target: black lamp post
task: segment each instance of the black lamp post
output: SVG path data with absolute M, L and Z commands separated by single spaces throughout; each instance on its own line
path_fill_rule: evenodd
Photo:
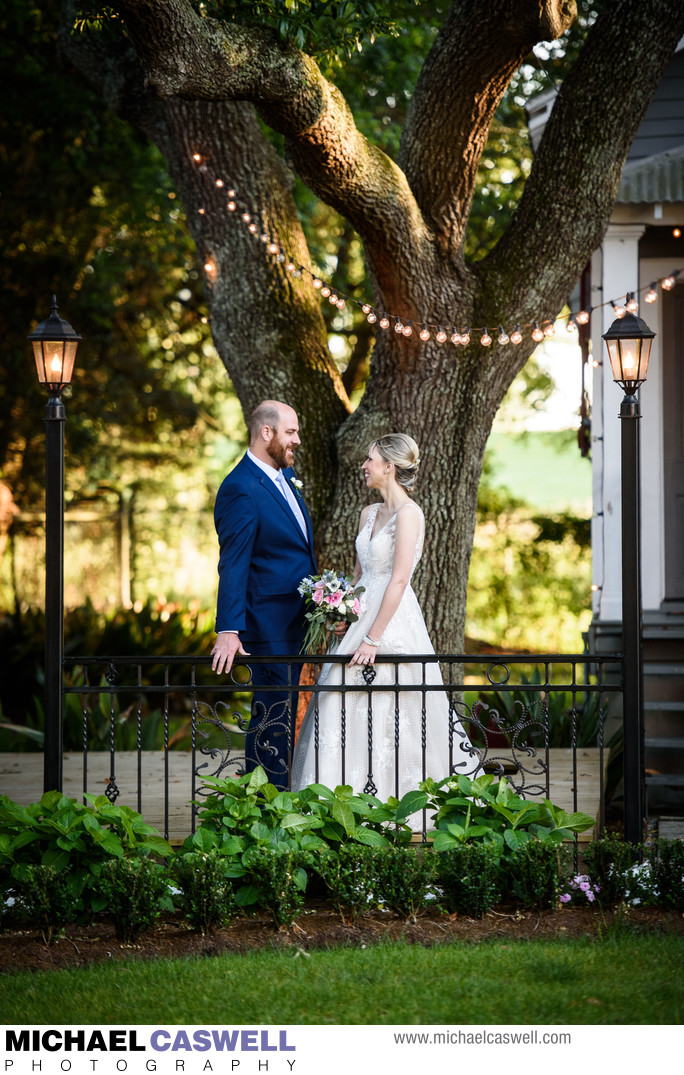
M 639 430 L 640 407 L 636 392 L 646 378 L 651 346 L 655 334 L 641 318 L 631 313 L 615 320 L 602 338 L 606 341 L 614 379 L 625 391 L 619 414 L 621 421 L 622 579 L 622 624 L 624 673 L 623 720 L 624 734 L 623 757 L 624 809 L 624 838 L 635 845 L 641 843 L 644 811 L 643 774 L 642 622 L 640 549 Z
M 63 663 L 63 567 L 64 545 L 64 428 L 66 413 L 61 397 L 62 390 L 71 380 L 77 348 L 82 338 L 68 322 L 58 316 L 56 299 L 54 295 L 51 313 L 27 338 L 32 342 L 39 382 L 48 388 L 49 396 L 45 412 L 46 432 L 46 466 L 45 529 L 46 533 L 45 582 L 44 787 L 44 791 L 62 790 L 62 685 Z

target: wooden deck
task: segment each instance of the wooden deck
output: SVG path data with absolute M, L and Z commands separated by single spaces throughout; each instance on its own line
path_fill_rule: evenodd
M 168 802 L 165 802 L 165 757 L 162 751 L 144 751 L 141 755 L 141 811 L 146 821 L 167 835 L 174 842 L 181 841 L 191 831 L 192 757 L 190 752 L 168 751 Z M 574 801 L 573 757 L 571 748 L 554 748 L 549 751 L 550 800 L 567 811 L 579 810 L 598 820 L 600 801 L 600 752 L 594 748 L 577 749 L 577 802 Z M 38 801 L 42 793 L 43 777 L 43 755 L 39 753 L 0 753 L 0 791 L 22 805 Z M 116 753 L 116 782 L 120 792 L 117 802 L 138 809 L 138 754 L 133 751 Z M 104 795 L 108 782 L 110 761 L 108 752 L 89 752 L 87 762 L 87 792 Z M 63 791 L 69 797 L 80 798 L 84 789 L 82 753 L 65 753 L 63 769 Z M 526 783 L 532 786 L 540 779 L 527 772 Z M 579 837 L 583 840 L 594 838 L 591 831 Z M 498 751 L 496 757 L 506 757 L 506 751 Z

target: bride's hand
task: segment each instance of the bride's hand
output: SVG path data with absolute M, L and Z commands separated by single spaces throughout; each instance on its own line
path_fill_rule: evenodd
M 365 665 L 373 664 L 375 660 L 376 648 L 364 642 L 363 641 L 351 658 L 350 665 L 358 664 Z
M 350 625 L 343 621 L 339 621 L 333 628 L 333 632 L 336 636 L 340 637 L 344 635 L 348 629 L 349 626 Z

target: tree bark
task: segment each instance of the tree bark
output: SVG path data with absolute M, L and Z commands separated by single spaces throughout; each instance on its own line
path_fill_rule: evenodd
M 463 262 L 462 247 L 479 161 L 496 108 L 516 68 L 534 43 L 561 35 L 576 15 L 573 0 L 454 0 L 419 78 L 396 164 L 360 134 L 345 100 L 307 55 L 279 43 L 272 34 L 198 16 L 186 0 L 120 0 L 111 6 L 123 17 L 134 52 L 93 62 L 93 44 L 66 45 L 79 67 L 102 87 L 112 106 L 135 122 L 162 148 L 185 206 L 201 262 L 216 264 L 206 278 L 215 340 L 246 413 L 265 395 L 284 399 L 298 410 L 303 432 L 302 464 L 323 566 L 351 566 L 358 513 L 366 498 L 358 468 L 370 440 L 389 430 L 407 431 L 420 443 L 422 462 L 417 497 L 426 513 L 427 541 L 415 582 L 438 650 L 457 652 L 463 647 L 467 582 L 481 465 L 492 421 L 504 394 L 535 346 L 527 334 L 522 344 L 482 348 L 477 341 L 464 348 L 378 328 L 366 392 L 354 414 L 329 357 L 316 293 L 305 279 L 297 280 L 225 212 L 226 191 L 215 186 L 216 177 L 233 185 L 265 232 L 305 266 L 309 263 L 291 194 L 292 175 L 259 131 L 255 113 L 284 137 L 288 162 L 313 191 L 353 224 L 363 240 L 376 307 L 413 321 L 462 329 L 554 318 L 606 229 L 627 150 L 669 57 L 684 30 L 684 17 L 679 0 L 617 0 L 605 5 L 562 89 L 517 212 L 506 234 L 488 257 L 471 268 Z

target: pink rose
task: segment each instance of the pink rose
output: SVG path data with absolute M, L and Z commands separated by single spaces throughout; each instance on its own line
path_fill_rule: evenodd
M 360 603 L 358 598 L 355 598 L 352 606 L 352 610 L 355 615 L 360 615 Z
M 329 595 L 325 597 L 325 602 L 331 607 L 337 607 L 341 604 L 342 600 L 342 595 L 339 591 Z
M 312 593 L 312 598 L 313 602 L 317 605 L 321 604 L 323 600 L 324 593 L 323 589 L 315 588 Z

